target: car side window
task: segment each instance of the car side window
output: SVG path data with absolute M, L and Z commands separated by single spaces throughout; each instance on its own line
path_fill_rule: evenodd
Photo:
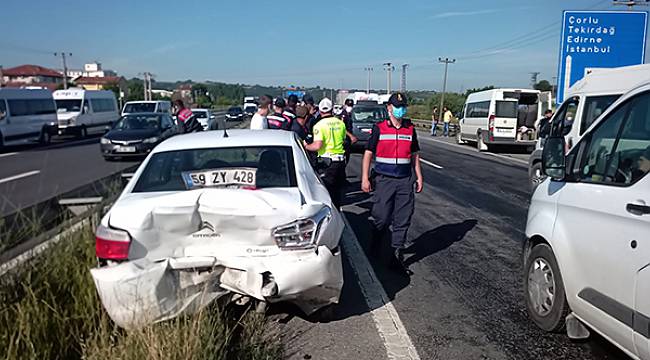
M 4 99 L 0 99 L 0 120 L 3 120 L 7 115 L 6 104 Z
M 634 97 L 612 112 L 589 136 L 589 141 L 581 160 L 580 173 L 579 179 L 586 182 L 624 186 L 629 186 L 645 176 L 650 170 L 650 92 Z
M 550 135 L 553 136 L 564 136 L 568 134 L 571 130 L 574 122 L 577 109 L 578 105 L 578 101 L 572 100 L 563 105 L 557 115 L 553 118 L 553 122 Z

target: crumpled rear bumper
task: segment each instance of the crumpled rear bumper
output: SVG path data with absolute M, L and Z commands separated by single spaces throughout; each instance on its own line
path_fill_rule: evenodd
M 198 257 L 170 258 L 155 262 L 145 259 L 136 260 L 113 266 L 90 269 L 103 305 L 115 323 L 124 328 L 132 328 L 172 318 L 184 313 L 193 313 L 208 305 L 214 300 L 232 291 L 270 302 L 289 301 L 295 303 L 308 315 L 324 306 L 338 302 L 343 283 L 341 252 L 339 248 L 332 251 L 325 246 L 319 246 L 316 251 L 283 251 L 273 256 L 232 257 L 221 259 L 214 257 Z

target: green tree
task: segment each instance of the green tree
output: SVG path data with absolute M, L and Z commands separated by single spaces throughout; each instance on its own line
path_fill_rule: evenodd
M 534 88 L 537 90 L 545 92 L 550 91 L 552 91 L 552 87 L 553 88 L 549 81 L 545 80 L 542 80 L 535 84 Z

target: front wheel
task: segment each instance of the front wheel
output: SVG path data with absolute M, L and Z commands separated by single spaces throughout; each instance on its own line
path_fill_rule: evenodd
M 49 145 L 51 142 L 51 134 L 49 130 L 50 129 L 44 128 L 41 130 L 41 134 L 39 138 L 39 143 L 42 145 Z
M 82 125 L 80 129 L 79 130 L 78 134 L 79 138 L 84 139 L 88 137 L 88 131 L 85 125 Z
M 566 296 L 562 278 L 556 259 L 550 246 L 543 243 L 534 246 L 526 260 L 524 276 L 524 289 L 525 293 L 527 310 L 530 317 L 537 326 L 548 332 L 557 332 L 563 329 L 565 325 L 565 319 L 570 311 Z

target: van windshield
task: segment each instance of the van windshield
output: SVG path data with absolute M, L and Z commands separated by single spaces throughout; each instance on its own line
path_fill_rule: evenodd
M 131 104 L 126 104 L 124 108 L 123 113 L 148 113 L 155 112 L 155 103 L 129 103 Z
M 496 101 L 495 116 L 501 118 L 517 118 L 517 112 L 518 102 L 514 101 Z
M 58 113 L 59 112 L 77 112 L 81 111 L 81 99 L 64 99 L 60 100 L 56 100 L 56 105 Z

